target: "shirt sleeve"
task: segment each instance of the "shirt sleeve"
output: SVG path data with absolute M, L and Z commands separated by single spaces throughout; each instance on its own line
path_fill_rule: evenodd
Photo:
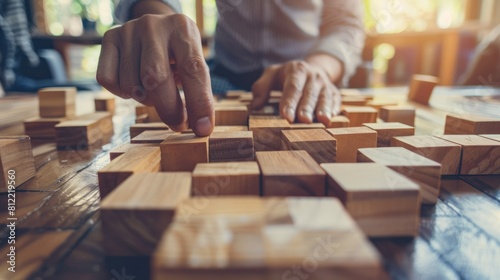
M 339 0 L 324 0 L 322 16 L 322 21 L 320 31 L 320 37 L 316 46 L 311 53 L 325 53 L 333 56 L 341 61 L 343 65 L 344 74 L 341 81 L 341 85 L 347 85 L 349 79 L 355 72 L 357 67 L 361 62 L 361 55 L 365 40 L 364 24 L 362 18 L 362 5 L 361 0 L 351 0 L 347 1 Z
M 118 4 L 115 11 L 115 16 L 118 22 L 123 23 L 129 20 L 130 20 L 131 9 L 132 7 L 138 0 L 121 0 Z M 182 11 L 181 5 L 179 1 L 180 0 L 161 0 L 177 13 L 181 13 Z

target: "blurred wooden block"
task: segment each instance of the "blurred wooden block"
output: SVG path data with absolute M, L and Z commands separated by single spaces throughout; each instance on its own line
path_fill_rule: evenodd
M 136 144 L 159 144 L 165 140 L 169 137 L 173 135 L 178 135 L 179 133 L 169 130 L 146 130 L 141 133 L 137 136 L 131 139 L 131 143 Z
M 373 130 L 366 127 L 349 127 L 347 128 L 332 128 L 327 130 L 336 140 L 337 153 L 336 154 L 336 162 L 356 162 L 357 152 L 358 148 L 368 148 L 377 146 L 377 132 Z
M 398 136 L 410 136 L 415 134 L 415 130 L 414 127 L 404 124 L 396 122 L 391 122 L 387 123 L 368 123 L 362 124 L 365 126 L 376 131 L 377 133 L 377 147 L 389 147 L 391 142 L 392 138 Z
M 364 106 L 367 104 L 368 100 L 364 97 L 361 95 L 352 95 L 348 96 L 343 96 L 341 101 L 341 105 L 346 106 Z
M 62 87 L 60 88 L 46 88 L 38 90 L 39 108 L 39 113 L 40 117 L 46 118 L 57 117 L 71 117 L 75 115 L 76 92 L 76 88 L 70 87 Z
M 358 150 L 357 162 L 373 162 L 384 165 L 401 174 L 413 180 L 419 185 L 422 201 L 425 204 L 436 204 L 439 196 L 441 184 L 441 164 L 401 147 L 387 147 L 383 148 L 363 148 Z
M 238 162 L 204 163 L 197 164 L 193 172 L 192 179 L 192 192 L 193 196 L 206 196 L 235 195 L 252 195 L 259 196 L 260 192 L 260 173 L 258 164 L 253 161 L 251 162 Z
M 444 134 L 500 134 L 500 119 L 493 118 L 467 114 L 465 115 L 447 115 L 446 120 Z
M 158 145 L 152 144 L 134 144 L 126 143 L 116 147 L 109 152 L 110 160 L 111 161 L 120 156 L 134 149 L 136 149 L 139 147 L 158 147 Z
M 148 117 L 148 115 L 146 114 L 140 114 L 142 115 L 137 115 L 136 118 L 135 123 L 138 124 L 147 123 Z
M 213 132 L 232 132 L 245 131 L 249 131 L 248 128 L 248 126 L 215 126 Z
M 34 177 L 36 172 L 34 163 L 34 159 L 32 151 L 31 140 L 28 136 L 14 136 L 10 137 L 0 136 L 0 191 L 5 192 L 14 191 L 15 188 L 27 181 L 31 178 Z M 7 204 L 4 209 L 7 210 Z
M 113 127 L 112 114 L 108 112 L 97 112 L 78 117 L 71 120 L 62 122 L 55 126 L 57 147 L 60 149 L 69 148 L 86 148 L 93 145 L 101 145 L 109 141 L 113 133 Z
M 379 115 L 382 120 L 386 122 L 397 122 L 405 124 L 410 126 L 414 126 L 416 113 L 415 107 L 411 106 L 384 106 L 380 108 Z
M 324 163 L 335 162 L 336 156 L 336 141 L 325 129 L 308 129 L 304 130 L 282 130 L 282 150 L 304 150 L 318 163 Z
M 255 152 L 254 149 L 253 131 L 232 131 L 228 132 L 214 132 L 209 138 L 209 162 L 220 162 L 243 161 L 253 161 Z
M 262 176 L 262 196 L 325 196 L 325 173 L 309 154 L 305 151 L 274 151 L 272 152 L 256 152 L 256 158 L 261 170 Z
M 437 77 L 426 75 L 413 75 L 409 90 L 408 99 L 415 102 L 425 105 L 428 105 L 430 97 L 431 97 L 434 87 L 438 84 L 439 80 Z
M 226 92 L 225 97 L 227 99 L 231 99 L 231 100 L 235 99 L 239 99 L 239 98 L 242 94 L 246 94 L 247 92 L 243 90 L 230 90 Z
M 500 174 L 500 142 L 482 137 L 477 135 L 443 135 L 438 137 L 445 140 L 461 145 L 462 149 L 460 169 L 460 175 L 473 175 Z
M 156 146 L 154 147 L 140 145 L 131 149 L 122 155 L 113 160 L 105 167 L 98 171 L 99 190 L 101 199 L 105 197 L 119 185 L 132 175 L 136 173 L 159 172 L 161 169 L 161 157 L 160 148 Z
M 111 95 L 100 95 L 95 97 L 94 96 L 95 111 L 100 111 L 109 112 L 113 114 L 115 113 L 116 106 L 115 103 L 115 97 Z
M 155 108 L 156 107 L 140 105 L 136 107 L 136 123 L 138 118 L 144 119 L 144 115 L 148 115 L 147 116 L 144 122 L 162 122 Z
M 175 209 L 180 202 L 190 197 L 191 189 L 191 172 L 166 172 L 164 173 L 153 173 L 135 174 L 131 176 L 121 184 L 102 201 L 100 208 L 103 238 L 103 244 L 106 255 L 115 256 L 148 256 L 152 254 L 165 230 L 173 219 Z
M 378 110 L 371 107 L 365 106 L 343 106 L 342 111 L 342 115 L 346 116 L 350 121 L 350 126 L 353 127 L 361 126 L 364 123 L 372 123 L 376 122 L 378 114 Z
M 169 129 L 167 125 L 165 123 L 161 122 L 154 122 L 150 123 L 143 123 L 135 124 L 130 127 L 130 135 L 131 139 L 135 137 L 141 133 L 148 130 L 167 130 Z
M 459 170 L 461 153 L 461 146 L 457 144 L 429 135 L 419 135 L 417 136 L 412 136 L 394 137 L 391 142 L 391 147 L 403 147 L 411 151 L 441 164 L 442 166 L 442 175 L 455 175 L 459 174 Z
M 323 130 L 327 127 L 321 123 L 309 123 L 311 124 L 303 123 L 294 123 L 290 124 L 290 129 L 293 130 L 313 129 L 323 129 Z
M 346 209 L 366 235 L 373 237 L 415 236 L 418 234 L 420 215 L 419 216 L 420 203 L 419 188 L 417 184 L 387 167 L 376 163 L 332 163 L 320 165 L 327 172 L 327 195 L 338 197 L 342 202 Z
M 500 134 L 482 134 L 484 135 L 479 135 L 482 137 L 497 141 L 500 141 Z
M 56 134 L 55 126 L 64 121 L 70 120 L 70 118 L 42 118 L 34 117 L 36 118 L 31 118 L 24 121 L 24 128 L 25 132 L 31 139 L 38 140 L 55 140 Z
M 192 133 L 190 134 L 178 134 L 170 136 L 160 144 L 161 152 L 161 163 L 163 171 L 185 171 L 192 172 L 198 163 L 207 163 L 209 158 L 208 155 L 208 141 L 209 137 L 199 137 Z
M 282 91 L 272 90 L 274 91 L 270 91 L 270 98 L 282 98 L 283 94 L 283 92 Z
M 340 115 L 336 115 L 338 116 L 333 116 L 330 120 L 330 124 L 329 122 L 328 128 L 338 128 L 349 127 L 350 125 L 350 121 L 347 117 Z
M 369 100 L 371 101 L 367 101 L 366 106 L 368 106 L 376 109 L 380 114 L 380 109 L 385 106 L 397 106 L 398 104 L 398 102 L 397 101 L 385 100 Z
M 277 108 L 273 106 L 269 105 L 266 105 L 261 108 L 262 109 L 256 110 L 252 110 L 250 113 L 250 115 L 261 116 L 275 116 L 279 115 L 279 112 Z
M 254 143 L 255 151 L 277 151 L 281 149 L 281 130 L 290 130 L 290 125 L 287 120 L 278 117 L 256 116 L 250 116 L 249 121 L 249 130 L 253 132 L 254 138 Z
M 215 107 L 215 125 L 224 125 L 226 126 L 231 125 L 242 126 L 246 126 L 248 122 L 248 110 L 246 106 L 234 106 L 230 107 Z

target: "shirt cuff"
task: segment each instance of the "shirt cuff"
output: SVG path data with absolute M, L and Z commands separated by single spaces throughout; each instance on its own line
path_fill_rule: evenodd
M 117 6 L 115 10 L 115 17 L 118 23 L 123 23 L 131 19 L 130 14 L 131 16 L 131 9 L 133 6 L 138 0 L 121 0 Z M 177 0 L 162 0 L 162 3 L 163 2 L 169 6 L 173 11 L 177 13 L 181 13 L 182 11 L 181 5 L 179 1 Z

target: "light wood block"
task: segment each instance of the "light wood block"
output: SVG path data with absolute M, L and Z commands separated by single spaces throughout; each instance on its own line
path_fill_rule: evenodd
M 136 106 L 136 123 L 138 118 L 144 119 L 144 115 L 148 115 L 147 116 L 144 121 L 145 122 L 162 122 L 155 108 L 151 106 L 150 106 L 138 105 L 140 106 Z
M 163 171 L 185 171 L 192 172 L 198 163 L 207 163 L 209 158 L 208 155 L 208 141 L 209 137 L 198 137 L 192 133 L 190 134 L 184 134 L 172 135 L 160 144 L 161 152 L 161 162 Z
M 460 171 L 460 175 L 473 175 L 500 174 L 500 142 L 482 137 L 477 135 L 443 135 L 438 137 L 445 140 L 461 145 L 462 149 Z
M 109 112 L 113 114 L 115 113 L 116 107 L 115 101 L 115 97 L 110 94 L 108 95 L 100 95 L 95 97 L 94 99 L 95 111 L 98 111 Z
M 238 162 L 204 163 L 197 164 L 193 172 L 192 179 L 192 192 L 193 196 L 210 196 L 208 197 L 224 195 L 252 195 L 259 196 L 260 192 L 260 172 L 258 164 L 253 161 L 251 162 Z
M 116 147 L 109 152 L 110 160 L 111 161 L 120 156 L 134 149 L 136 149 L 139 147 L 158 147 L 158 145 L 152 144 L 134 144 L 126 143 Z
M 130 127 L 130 135 L 131 139 L 137 136 L 143 132 L 149 130 L 160 130 L 164 131 L 169 129 L 167 125 L 165 123 L 161 122 L 153 122 L 151 123 L 141 123 L 135 124 Z
M 415 107 L 411 106 L 384 106 L 380 108 L 379 113 L 380 119 L 386 122 L 397 122 L 405 124 L 410 126 L 414 126 L 416 113 Z
M 243 161 L 253 161 L 255 156 L 253 133 L 252 131 L 231 131 L 227 132 L 213 132 L 209 139 L 209 162 L 220 162 Z
M 361 95 L 349 95 L 347 96 L 343 96 L 341 101 L 341 105 L 346 106 L 364 106 L 367 104 L 368 100 L 364 97 Z
M 378 114 L 378 110 L 371 107 L 365 106 L 366 107 L 360 106 L 342 106 L 342 115 L 346 116 L 350 121 L 350 126 L 353 127 L 361 126 L 364 123 L 372 123 L 376 122 Z
M 31 139 L 38 140 L 55 140 L 56 134 L 55 126 L 64 121 L 70 120 L 70 118 L 42 118 L 34 117 L 36 118 L 31 118 L 24 121 L 24 128 L 25 132 Z
M 136 118 L 135 123 L 138 124 L 147 123 L 148 119 L 148 114 L 140 114 L 142 115 L 137 115 Z
M 103 237 L 103 243 L 106 255 L 117 256 L 148 256 L 152 254 L 165 230 L 172 221 L 177 205 L 184 200 L 190 197 L 191 189 L 191 172 L 166 172 L 164 173 L 153 173 L 135 174 L 131 176 L 121 184 L 102 201 L 100 208 Z
M 169 130 L 146 130 L 135 137 L 131 139 L 131 143 L 136 144 L 159 144 L 165 140 L 169 137 L 173 135 L 178 135 L 179 133 Z
M 467 115 L 447 115 L 446 118 L 444 134 L 500 134 L 500 119 L 498 119 L 476 115 L 465 114 Z
M 99 187 L 101 199 L 105 198 L 113 190 L 133 174 L 139 173 L 158 172 L 161 170 L 161 155 L 159 147 L 152 147 L 140 145 L 131 149 L 124 154 L 111 161 L 107 166 L 98 171 L 98 175 Z
M 412 136 L 394 137 L 391 142 L 391 146 L 396 147 L 403 147 L 413 152 L 437 162 L 442 165 L 442 175 L 455 175 L 459 174 L 461 151 L 461 146 L 457 144 L 429 135 L 419 135 L 417 136 Z
M 296 272 L 310 280 L 329 279 L 386 279 L 378 252 L 367 240 L 337 199 L 329 198 L 280 198 L 266 199 L 235 197 L 207 198 L 207 207 L 200 209 L 195 198 L 186 201 L 179 206 L 174 221 L 165 233 L 152 259 L 152 279 L 216 279 L 220 280 L 239 279 L 300 279 Z M 181 209 L 196 209 L 190 216 L 178 215 Z M 313 263 L 314 271 L 308 263 Z
M 434 87 L 438 84 L 439 80 L 437 77 L 426 75 L 414 75 L 410 84 L 410 87 L 408 97 L 409 100 L 425 105 L 428 105 L 430 97 L 431 97 Z
M 328 128 L 338 128 L 349 127 L 350 125 L 350 121 L 347 117 L 340 115 L 336 115 L 338 116 L 333 116 L 330 120 L 330 124 L 329 122 Z
M 224 125 L 226 126 L 231 125 L 242 126 L 246 126 L 248 122 L 248 110 L 246 106 L 240 105 L 242 106 L 222 107 L 215 107 L 215 125 Z
M 369 100 L 371 101 L 367 101 L 366 106 L 368 106 L 376 109 L 380 114 L 380 109 L 385 106 L 397 106 L 398 104 L 398 102 L 397 101 L 389 100 Z
M 234 99 L 239 99 L 242 94 L 246 94 L 247 92 L 243 90 L 230 90 L 226 92 L 225 97 L 227 99 L 233 100 Z
M 36 171 L 35 169 L 33 153 L 32 154 L 31 139 L 27 136 L 20 136 L 10 137 L 0 136 L 0 191 L 3 192 L 12 191 L 17 187 L 35 176 Z M 4 209 L 7 210 L 7 204 Z
M 441 184 L 441 164 L 401 147 L 387 147 L 383 148 L 363 148 L 358 150 L 357 162 L 373 162 L 384 165 L 401 174 L 413 180 L 419 185 L 422 203 L 427 204 L 436 204 L 439 196 Z
M 213 132 L 232 132 L 245 131 L 249 131 L 248 128 L 248 126 L 214 126 L 214 128 Z
M 320 123 L 309 123 L 311 124 L 303 123 L 293 123 L 291 124 L 290 125 L 290 129 L 293 130 L 313 129 L 322 129 L 324 130 L 326 128 L 324 124 Z
M 479 136 L 484 137 L 492 140 L 499 141 L 500 141 L 500 134 L 484 134 Z
M 417 236 L 418 232 L 420 216 L 419 214 L 420 204 L 419 186 L 414 182 L 385 166 L 374 163 L 332 163 L 320 165 L 327 172 L 327 195 L 338 197 L 346 209 L 366 235 L 373 237 Z
M 337 153 L 336 154 L 336 162 L 356 162 L 357 152 L 358 148 L 368 148 L 377 146 L 377 132 L 373 130 L 366 127 L 350 127 L 348 128 L 332 128 L 327 130 L 336 140 Z
M 262 109 L 256 110 L 251 110 L 250 115 L 257 116 L 277 116 L 279 115 L 279 111 L 275 106 L 267 105 L 266 105 L 261 108 Z
M 254 143 L 255 151 L 279 151 L 281 148 L 281 130 L 290 130 L 290 125 L 287 120 L 278 117 L 256 116 L 250 116 L 249 121 L 249 130 L 253 132 L 254 138 Z
M 282 130 L 282 150 L 304 150 L 318 163 L 324 163 L 335 162 L 336 158 L 336 141 L 325 129 L 308 129 L 304 130 Z
M 56 140 L 58 148 L 62 149 L 67 148 L 86 148 L 95 145 L 101 145 L 109 141 L 113 133 L 113 127 L 112 114 L 108 112 L 97 112 L 78 117 L 71 120 L 62 122 L 55 126 L 56 134 Z
M 377 133 L 377 147 L 389 147 L 391 142 L 392 138 L 398 136 L 410 136 L 415 134 L 415 129 L 411 126 L 397 122 L 391 122 L 387 123 L 368 123 L 362 124 L 365 126 L 376 131 Z
M 61 117 L 71 117 L 75 115 L 76 93 L 76 88 L 70 87 L 62 87 L 60 88 L 46 88 L 38 90 L 39 108 L 39 113 L 40 117 L 46 118 Z
M 261 170 L 262 176 L 262 196 L 325 196 L 325 173 L 309 154 L 305 151 L 273 151 L 271 152 L 256 152 L 256 158 Z

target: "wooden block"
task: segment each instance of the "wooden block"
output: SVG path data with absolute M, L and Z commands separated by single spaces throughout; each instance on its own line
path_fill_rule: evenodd
M 365 98 L 361 95 L 353 95 L 349 96 L 343 96 L 341 101 L 341 105 L 346 106 L 365 106 L 367 103 L 367 99 Z
M 191 172 L 166 172 L 164 173 L 153 173 L 135 174 L 131 176 L 121 184 L 102 201 L 100 208 L 104 248 L 106 255 L 117 256 L 148 256 L 152 254 L 165 230 L 172 221 L 176 206 L 182 201 L 190 197 L 191 189 Z
M 70 87 L 62 87 L 60 88 L 46 88 L 38 90 L 39 108 L 39 113 L 40 117 L 48 118 L 55 117 L 71 117 L 75 115 L 76 92 L 76 88 Z
M 342 113 L 342 115 L 346 116 L 350 121 L 350 126 L 353 127 L 361 126 L 364 123 L 372 123 L 376 122 L 378 114 L 377 110 L 371 107 L 355 106 L 343 106 Z
M 126 143 L 116 147 L 109 152 L 110 160 L 111 161 L 120 156 L 134 149 L 136 149 L 139 147 L 154 147 L 159 145 L 151 144 L 134 144 Z
M 472 175 L 476 174 L 480 175 L 493 174 L 500 174 L 500 142 L 482 137 L 477 135 L 443 135 L 438 137 L 445 140 L 461 145 L 462 149 L 460 171 L 460 175 Z
M 279 115 L 279 111 L 275 106 L 267 105 L 266 105 L 261 108 L 262 109 L 256 110 L 252 110 L 250 113 L 250 115 L 259 116 L 277 116 Z
M 312 280 L 325 279 L 387 279 L 382 267 L 381 258 L 374 247 L 367 240 L 337 199 L 329 198 L 281 198 L 265 199 L 238 197 L 215 197 L 206 199 L 207 208 L 199 209 L 196 198 L 185 201 L 179 205 L 174 221 L 165 233 L 152 259 L 152 279 L 216 279 L 220 280 L 239 279 L 300 279 L 296 273 Z M 178 215 L 182 209 L 198 209 L 191 216 Z M 309 262 L 314 263 L 314 270 L 310 270 Z
M 231 99 L 231 100 L 235 99 L 239 99 L 242 94 L 246 94 L 247 92 L 248 91 L 240 90 L 230 90 L 226 92 L 225 97 L 227 99 Z
M 441 184 L 441 164 L 401 147 L 387 147 L 383 148 L 363 148 L 358 150 L 357 162 L 373 162 L 384 165 L 405 176 L 413 180 L 419 185 L 422 203 L 427 204 L 436 204 L 439 196 Z
M 446 120 L 444 134 L 500 134 L 500 119 L 485 117 L 477 115 L 466 114 L 464 115 L 447 115 Z
M 331 163 L 320 165 L 327 172 L 327 195 L 338 197 L 344 205 L 346 209 L 366 235 L 373 237 L 415 236 L 418 234 L 420 215 L 419 216 L 420 202 L 419 188 L 417 184 L 387 167 L 376 163 Z
M 204 163 L 197 164 L 193 172 L 192 179 L 192 192 L 193 196 L 206 196 L 235 195 L 252 195 L 259 196 L 260 192 L 260 173 L 258 163 L 251 161 L 253 162 L 238 162 Z
M 131 139 L 131 143 L 136 144 L 159 144 L 165 140 L 172 135 L 178 135 L 179 133 L 169 130 L 146 130 L 135 137 Z
M 386 122 L 399 122 L 410 126 L 414 126 L 416 113 L 415 107 L 411 106 L 384 106 L 380 108 L 379 115 L 382 120 Z
M 368 123 L 362 124 L 365 126 L 376 131 L 377 133 L 377 147 L 389 147 L 391 142 L 392 138 L 396 136 L 410 136 L 415 134 L 415 130 L 414 127 L 404 124 L 396 122 L 392 122 L 388 123 Z
M 198 163 L 207 163 L 209 158 L 208 155 L 208 137 L 199 137 L 192 133 L 190 134 L 179 134 L 170 136 L 160 144 L 161 152 L 161 162 L 163 171 L 185 171 L 192 172 Z
M 213 132 L 230 132 L 245 131 L 249 131 L 248 128 L 248 126 L 215 126 Z
M 17 187 L 35 176 L 36 171 L 35 169 L 33 153 L 32 154 L 31 139 L 27 136 L 22 136 L 8 137 L 2 136 L 0 139 L 0 191 L 5 192 L 12 192 Z M 4 209 L 8 209 L 6 205 Z
M 234 106 L 230 107 L 215 107 L 215 125 L 225 125 L 225 126 L 229 125 L 246 126 L 248 121 L 248 110 L 246 106 Z
M 139 117 L 143 118 L 145 113 L 147 116 L 145 123 L 146 122 L 162 122 L 155 108 L 151 106 L 148 106 L 140 105 L 136 107 L 136 121 Z
M 154 122 L 150 123 L 143 123 L 135 124 L 130 127 L 130 135 L 131 139 L 135 137 L 141 133 L 147 130 L 167 130 L 169 129 L 167 125 L 165 123 L 161 122 Z
M 459 174 L 459 170 L 461 153 L 461 146 L 457 144 L 429 135 L 420 135 L 416 136 L 393 137 L 391 142 L 391 146 L 396 147 L 403 147 L 413 152 L 437 162 L 442 165 L 442 175 L 455 175 Z
M 255 152 L 254 149 L 253 131 L 232 131 L 228 132 L 213 132 L 209 139 L 209 162 L 220 162 L 243 161 L 253 161 Z
M 336 115 L 338 116 L 333 116 L 330 120 L 330 124 L 329 122 L 328 128 L 336 128 L 349 127 L 350 125 L 350 121 L 347 117 L 340 115 Z
M 283 94 L 283 92 L 282 91 L 272 90 L 274 91 L 270 91 L 270 98 L 282 98 Z
M 56 133 L 55 126 L 63 121 L 70 120 L 70 118 L 42 118 L 34 117 L 36 118 L 31 118 L 24 121 L 24 126 L 25 132 L 31 139 L 42 140 L 52 140 L 56 138 Z
M 254 141 L 255 151 L 277 151 L 281 149 L 281 131 L 290 129 L 290 125 L 287 120 L 278 117 L 256 116 L 251 116 L 249 119 L 249 130 L 253 132 L 254 137 Z
M 274 151 L 272 152 L 256 152 L 256 158 L 261 170 L 262 176 L 262 196 L 325 196 L 325 173 L 309 154 L 305 151 Z
M 385 106 L 397 106 L 398 104 L 398 102 L 397 101 L 385 100 L 371 100 L 367 102 L 366 105 L 367 106 L 374 108 L 380 113 L 380 109 Z
M 425 105 L 428 105 L 434 87 L 438 84 L 439 80 L 437 77 L 426 75 L 413 75 L 409 90 L 408 99 L 415 102 Z
M 282 150 L 304 150 L 318 163 L 324 163 L 335 162 L 336 154 L 336 141 L 325 129 L 309 129 L 305 130 L 282 130 Z
M 500 134 L 484 134 L 479 136 L 484 137 L 492 140 L 499 141 L 500 141 Z
M 377 132 L 373 130 L 366 127 L 351 127 L 347 128 L 338 128 L 326 129 L 336 140 L 337 151 L 336 156 L 336 162 L 356 162 L 357 152 L 358 148 L 368 148 L 377 146 Z
M 62 149 L 65 148 L 86 148 L 93 145 L 101 145 L 109 141 L 113 133 L 113 127 L 112 114 L 108 112 L 97 112 L 78 117 L 72 120 L 62 122 L 55 126 L 56 134 L 56 140 L 58 148 Z
M 115 102 L 115 97 L 111 95 L 101 95 L 94 97 L 95 110 L 98 111 L 110 112 L 110 113 L 114 114 L 115 112 L 116 107 Z
M 293 123 L 291 124 L 290 125 L 290 129 L 294 130 L 313 129 L 322 129 L 324 130 L 326 128 L 324 124 L 320 123 L 309 123 L 311 124 L 303 123 Z
M 161 170 L 161 155 L 159 147 L 152 147 L 139 145 L 139 146 L 135 147 L 112 161 L 105 167 L 98 171 L 98 175 L 99 187 L 101 199 L 105 197 L 120 184 L 133 174 L 137 173 L 158 172 Z
M 140 114 L 142 115 L 137 115 L 136 118 L 135 123 L 138 124 L 147 123 L 148 118 L 148 114 Z

